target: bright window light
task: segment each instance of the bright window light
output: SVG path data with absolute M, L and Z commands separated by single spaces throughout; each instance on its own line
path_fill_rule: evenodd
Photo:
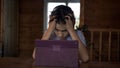
M 47 28 L 48 26 L 49 16 L 55 7 L 59 5 L 65 5 L 65 3 L 58 3 L 54 2 L 56 3 L 50 2 L 48 4 L 47 17 L 48 21 L 47 19 Z
M 80 3 L 68 3 L 68 6 L 71 7 L 72 11 L 73 10 L 75 17 L 76 21 L 75 28 L 76 30 L 76 27 L 79 27 L 80 21 Z M 49 2 L 47 8 L 48 6 L 47 13 L 47 29 L 48 27 L 49 15 L 50 15 L 52 10 L 53 10 L 53 8 L 59 5 L 65 5 L 64 1 L 63 3 L 59 2 L 61 3 L 57 2 Z
M 80 3 L 70 3 L 67 5 L 71 7 L 71 8 L 74 12 L 75 17 L 76 21 L 75 27 L 74 27 L 76 30 L 76 27 L 79 27 L 80 21 Z

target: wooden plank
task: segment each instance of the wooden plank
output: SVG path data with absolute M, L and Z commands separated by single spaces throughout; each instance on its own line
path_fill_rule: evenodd
M 111 32 L 109 32 L 109 38 L 108 49 L 108 61 L 112 60 L 111 59 Z
M 117 48 L 117 56 L 118 60 L 120 60 L 119 56 L 120 58 L 120 51 L 119 53 L 120 49 L 120 42 L 119 44 L 120 38 L 120 32 L 117 32 L 118 38 L 117 36 L 118 40 L 117 43 L 118 41 Z
M 92 30 L 91 34 L 91 38 L 90 42 L 91 40 L 90 51 L 90 59 L 91 57 L 90 61 L 93 61 L 93 37 L 94 33 L 93 35 L 94 32 Z
M 101 58 L 102 50 L 102 32 L 100 32 L 99 44 L 99 60 L 101 63 L 101 59 L 102 57 Z
M 114 32 L 120 32 L 120 29 L 89 29 L 89 31 L 98 31 L 107 32 L 111 32 L 109 31 Z

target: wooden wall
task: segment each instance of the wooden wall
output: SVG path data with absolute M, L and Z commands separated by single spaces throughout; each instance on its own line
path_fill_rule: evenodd
M 32 51 L 34 46 L 34 41 L 36 38 L 40 38 L 42 36 L 43 24 L 43 14 L 44 4 L 43 0 L 20 0 L 19 5 L 20 3 L 20 36 L 19 34 L 20 38 L 19 40 L 20 46 L 21 55 L 22 53 L 24 56 L 24 53 L 28 54 L 29 53 L 31 54 Z M 120 7 L 119 3 L 120 1 L 118 0 L 113 0 L 115 1 L 111 0 L 81 0 L 81 2 L 83 6 L 82 10 L 83 9 L 84 10 L 82 16 L 82 22 L 88 26 L 88 28 L 92 28 L 96 29 L 97 28 L 104 29 L 102 28 L 106 29 L 110 28 L 115 29 L 120 29 L 119 25 L 120 19 L 119 20 L 120 14 Z
M 0 25 L 0 55 L 2 55 L 2 34 L 1 27 L 1 23 Z M 1 22 L 1 0 L 0 1 L 0 24 Z
M 43 12 L 44 8 L 44 0 L 19 0 L 19 40 L 18 38 L 19 48 L 20 56 L 27 56 L 31 57 L 34 46 L 34 40 L 37 38 L 41 38 L 41 37 L 43 33 L 43 21 L 44 15 L 43 17 L 44 11 Z M 81 2 L 84 7 L 81 9 L 85 10 L 83 12 L 82 19 L 81 23 L 82 22 L 88 26 L 88 28 L 107 28 L 120 29 L 120 22 L 119 24 L 120 20 L 120 4 L 119 6 L 120 0 L 81 0 Z
M 89 28 L 105 28 L 106 29 L 111 28 L 116 29 L 120 29 L 120 22 L 119 24 L 120 20 L 120 3 L 119 5 L 120 1 L 120 0 L 84 0 L 84 23 L 88 25 Z
M 19 0 L 19 21 L 20 19 L 19 24 L 19 40 L 20 52 L 21 56 L 28 55 L 30 55 L 30 57 L 34 47 L 34 41 L 36 38 L 40 38 L 42 34 L 43 30 L 43 18 L 44 18 L 43 16 L 44 12 L 43 14 L 44 10 L 43 12 L 44 6 L 43 8 L 44 4 L 43 0 Z
M 116 30 L 120 31 L 120 4 L 119 5 L 120 1 L 118 0 L 81 0 L 82 2 L 82 7 L 84 7 L 84 13 L 82 17 L 82 22 L 87 25 L 88 31 L 86 32 L 85 33 L 86 38 L 88 45 L 88 46 L 92 47 L 93 51 L 92 58 L 93 56 L 92 61 L 99 61 L 99 59 L 98 57 L 103 57 L 101 58 L 100 59 L 100 61 L 120 61 L 119 59 L 120 53 L 119 40 L 120 36 L 119 32 L 116 32 Z M 89 32 L 93 30 L 90 29 L 95 29 L 94 34 L 92 33 L 94 32 Z M 91 36 L 93 41 L 91 43 Z M 99 52 L 100 49 L 102 53 Z M 98 39 L 102 38 L 101 39 L 101 40 Z M 97 30 L 98 28 L 98 32 Z M 109 56 L 108 54 L 109 52 Z M 109 58 L 110 56 L 110 60 Z M 91 57 L 90 58 L 91 60 Z

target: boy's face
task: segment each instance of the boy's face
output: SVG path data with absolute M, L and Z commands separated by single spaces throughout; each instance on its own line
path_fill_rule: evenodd
M 60 38 L 60 40 L 64 40 L 67 35 L 68 35 L 68 30 L 67 32 L 66 25 L 64 24 L 56 24 L 55 31 L 56 36 Z

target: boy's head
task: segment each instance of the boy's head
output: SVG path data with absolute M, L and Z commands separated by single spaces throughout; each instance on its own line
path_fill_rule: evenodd
M 66 24 L 65 18 L 66 19 L 68 18 L 65 16 L 69 16 L 71 19 L 73 23 L 73 27 L 75 23 L 75 19 L 74 14 L 72 10 L 69 6 L 61 5 L 57 6 L 56 6 L 51 13 L 50 17 L 51 16 L 55 16 L 56 22 L 56 23 L 61 24 Z
M 69 16 L 72 22 L 72 23 L 74 27 L 75 21 L 75 19 L 74 14 L 71 8 L 67 6 L 63 5 L 58 5 L 60 6 L 56 6 L 51 13 L 50 17 L 51 15 L 51 17 L 54 16 L 56 20 L 56 24 L 55 31 L 54 31 L 57 37 L 59 37 L 59 39 L 64 40 L 69 34 L 66 28 L 66 24 L 65 26 L 66 22 L 65 20 L 69 18 L 66 18 Z

